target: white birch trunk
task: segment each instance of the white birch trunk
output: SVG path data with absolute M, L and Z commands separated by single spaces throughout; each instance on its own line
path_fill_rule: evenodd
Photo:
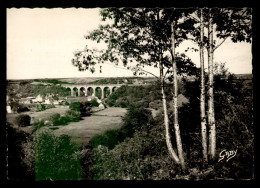
M 171 141 L 171 138 L 169 124 L 169 120 L 167 107 L 166 98 L 164 90 L 164 84 L 163 71 L 163 67 L 161 61 L 161 53 L 160 56 L 160 64 L 159 69 L 160 67 L 160 79 L 162 98 L 163 108 L 164 116 L 164 120 L 166 140 L 166 144 L 171 157 L 172 157 L 174 161 L 178 164 L 180 163 L 180 161 L 177 155 L 173 149 Z
M 208 115 L 209 135 L 209 152 L 210 158 L 213 160 L 215 158 L 216 148 L 216 130 L 215 123 L 214 104 L 214 93 L 213 89 L 214 83 L 213 62 L 213 20 L 211 10 L 210 8 L 209 13 L 208 33 L 209 41 L 208 60 L 209 80 L 209 84 L 208 97 L 209 95 L 208 102 Z
M 200 57 L 201 75 L 201 80 L 200 103 L 200 107 L 201 125 L 202 145 L 203 151 L 202 150 L 203 156 L 203 163 L 206 164 L 208 160 L 207 155 L 208 155 L 207 150 L 207 129 L 206 124 L 205 105 L 205 84 L 204 65 L 204 24 L 203 9 L 200 9 L 200 15 L 201 13 L 200 20 Z
M 175 29 L 175 25 L 174 20 L 171 24 L 171 33 L 172 31 L 171 40 L 171 47 L 173 58 L 173 65 L 172 63 L 173 73 L 174 84 L 173 103 L 174 121 L 174 125 L 176 140 L 177 148 L 181 166 L 184 172 L 186 169 L 186 165 L 184 160 L 183 153 L 182 142 L 180 132 L 178 120 L 178 97 L 177 99 L 178 94 L 178 90 L 177 75 L 177 71 L 175 55 L 175 35 L 174 37 Z

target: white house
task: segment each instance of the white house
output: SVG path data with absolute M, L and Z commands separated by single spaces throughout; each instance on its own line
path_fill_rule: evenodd
M 101 103 L 98 108 L 100 109 L 104 109 L 105 108 L 103 104 Z
M 51 104 L 50 100 L 48 99 L 46 99 L 44 103 L 45 104 Z
M 59 101 L 55 100 L 53 102 L 54 105 L 58 105 L 59 103 Z
M 43 101 L 43 97 L 39 94 L 36 98 L 37 103 L 38 102 L 42 102 Z
M 6 106 L 6 109 L 7 113 L 13 113 L 12 109 L 11 111 L 11 106 Z

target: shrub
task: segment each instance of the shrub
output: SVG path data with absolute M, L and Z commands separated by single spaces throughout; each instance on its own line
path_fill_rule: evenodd
M 19 127 L 31 126 L 30 125 L 31 117 L 29 115 L 21 114 L 23 115 L 19 115 L 16 119 L 16 121 Z
M 45 126 L 45 124 L 44 120 L 39 120 L 35 122 L 34 122 L 33 126 L 34 124 L 34 131 L 35 131 L 44 126 Z
M 59 121 L 60 125 L 65 125 L 70 121 L 68 117 L 64 116 L 61 116 Z
M 69 105 L 70 110 L 79 111 L 80 111 L 80 102 L 74 102 Z
M 12 126 L 8 123 L 7 122 L 6 128 L 7 134 L 6 140 L 8 147 L 8 160 L 7 158 L 8 165 L 5 170 L 8 170 L 8 179 L 17 181 L 20 180 L 24 181 L 25 180 L 29 180 L 33 181 L 34 179 L 34 153 L 32 136 L 28 133 L 25 132 L 20 129 L 17 129 Z
M 80 102 L 74 102 L 69 105 L 71 106 L 69 106 L 72 111 L 75 111 L 80 112 L 80 116 L 86 116 L 91 115 L 91 109 L 92 103 L 88 101 L 84 101 Z
M 140 108 L 130 107 L 127 112 L 125 116 L 123 118 L 123 125 L 122 129 L 125 131 L 123 132 L 129 136 L 130 136 L 136 131 L 134 130 L 147 129 L 151 125 L 153 120 L 151 111 L 144 108 Z
M 81 166 L 81 158 L 80 147 L 71 142 L 71 138 L 66 135 L 62 135 L 58 137 L 48 132 L 44 132 L 36 136 L 35 141 L 35 166 L 36 180 L 80 180 L 82 171 Z
M 76 122 L 80 120 L 80 112 L 72 110 L 68 110 L 68 112 L 67 110 L 65 116 L 67 117 L 69 121 L 73 121 Z
M 153 119 L 149 110 L 142 108 L 138 109 L 133 107 L 131 107 L 123 119 L 123 125 L 120 129 L 114 130 L 108 130 L 103 133 L 104 134 L 95 135 L 92 139 L 92 146 L 95 148 L 101 145 L 108 147 L 108 149 L 113 149 L 118 143 L 123 141 L 128 137 L 132 137 L 135 132 L 139 130 L 143 130 L 147 131 L 151 126 L 149 125 L 153 124 Z
M 157 129 L 151 133 L 153 134 L 148 134 L 144 132 L 136 132 L 132 138 L 127 138 L 121 143 L 117 145 L 111 150 L 108 149 L 108 147 L 101 145 L 93 149 L 93 166 L 94 180 L 147 180 L 151 179 L 158 180 L 168 180 L 173 178 L 179 170 L 170 157 L 167 152 L 164 135 Z
M 55 113 L 50 116 L 50 120 L 54 122 L 59 120 L 61 116 L 60 115 L 59 113 Z
M 93 100 L 92 101 L 92 106 L 98 107 L 99 105 L 99 104 L 95 99 Z
M 46 106 L 44 104 L 36 103 L 35 102 L 34 106 L 33 106 L 36 112 L 42 111 L 46 110 Z
M 95 135 L 92 139 L 92 146 L 95 148 L 99 146 L 100 145 L 102 145 L 108 147 L 110 149 L 114 148 L 115 145 L 118 144 L 118 137 L 120 130 L 109 130 L 105 131 L 103 134 L 97 135 Z
M 49 119 L 53 124 L 54 125 L 60 125 L 60 117 L 61 117 L 59 113 L 55 113 L 51 115 Z
M 28 107 L 19 107 L 17 110 L 18 113 L 29 111 L 30 111 Z

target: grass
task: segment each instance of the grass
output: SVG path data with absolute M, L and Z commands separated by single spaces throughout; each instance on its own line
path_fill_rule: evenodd
M 114 116 L 117 114 L 123 115 L 126 111 L 125 109 L 119 108 L 107 108 L 107 109 L 94 113 L 98 116 L 93 116 L 83 117 L 81 121 L 77 122 L 72 122 L 65 126 L 56 126 L 60 128 L 57 130 L 53 130 L 54 135 L 60 135 L 65 134 L 71 136 L 73 141 L 80 143 L 87 143 L 93 136 L 97 134 L 101 134 L 108 130 L 113 129 L 118 129 L 121 127 L 122 121 L 121 117 Z
M 37 112 L 26 112 L 18 114 L 6 114 L 7 123 L 8 122 L 14 124 L 15 122 L 16 117 L 20 115 L 21 114 L 28 114 L 31 118 L 31 124 L 33 124 L 35 120 L 39 119 L 46 120 L 53 114 L 55 113 L 59 113 L 61 116 L 64 115 L 65 115 L 66 111 L 70 109 L 69 108 L 68 106 L 56 106 L 56 108 L 46 109 L 48 110 Z

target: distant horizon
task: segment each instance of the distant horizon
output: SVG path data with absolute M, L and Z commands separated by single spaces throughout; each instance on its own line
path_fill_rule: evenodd
M 10 79 L 6 79 L 7 81 L 10 80 L 28 80 L 43 79 L 68 79 L 72 78 L 70 79 L 77 78 L 94 78 L 92 79 L 101 78 L 99 79 L 106 78 L 127 78 L 131 77 L 146 78 L 156 78 L 153 76 L 116 76 L 104 77 L 100 76 L 94 77 L 89 77 L 85 76 L 87 77 L 56 77 L 50 78 L 52 77 L 44 78 L 28 78 L 22 79 L 24 78 Z M 238 75 L 254 75 L 251 73 L 243 73 L 239 74 L 239 73 L 237 74 L 233 73 L 231 74 Z

